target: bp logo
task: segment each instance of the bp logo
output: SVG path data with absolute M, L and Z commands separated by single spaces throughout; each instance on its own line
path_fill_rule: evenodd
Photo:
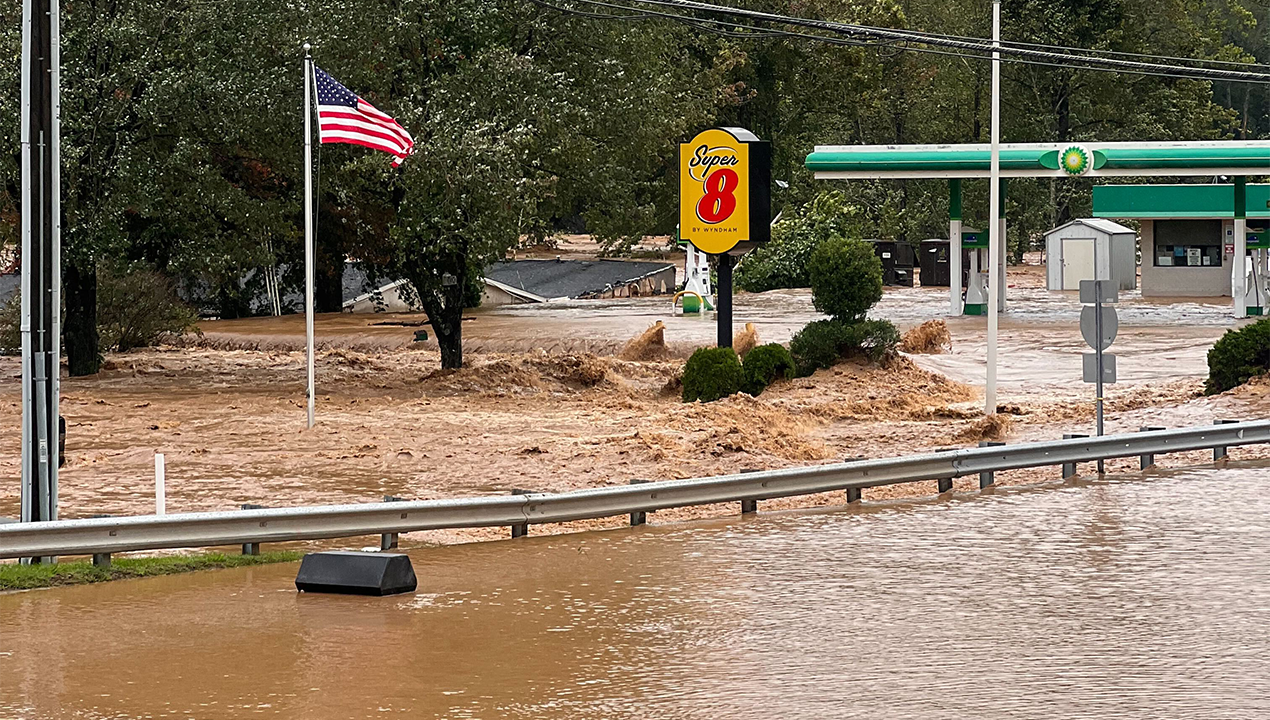
M 1082 174 L 1089 169 L 1090 157 L 1088 152 L 1085 148 L 1078 146 L 1071 146 L 1060 153 L 1059 163 L 1061 168 L 1068 174 L 1073 176 Z

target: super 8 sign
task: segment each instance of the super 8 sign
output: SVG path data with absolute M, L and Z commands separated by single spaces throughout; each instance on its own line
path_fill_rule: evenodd
M 711 254 L 727 253 L 741 243 L 766 242 L 770 237 L 770 145 L 746 130 L 738 128 L 716 128 L 701 132 L 689 142 L 680 145 L 680 236 L 702 251 Z

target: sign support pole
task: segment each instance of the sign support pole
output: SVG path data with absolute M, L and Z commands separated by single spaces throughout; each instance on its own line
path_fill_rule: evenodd
M 1000 28 L 1000 0 L 993 0 L 993 39 L 991 113 L 989 247 L 987 348 L 986 354 L 985 415 L 996 414 L 997 402 L 997 346 L 1000 281 L 998 270 L 1002 257 L 1001 223 L 999 223 L 1000 183 Z
M 717 278 L 716 295 L 717 343 L 718 347 L 733 347 L 733 320 L 732 316 L 733 282 L 733 269 L 736 260 L 729 252 L 717 256 Z

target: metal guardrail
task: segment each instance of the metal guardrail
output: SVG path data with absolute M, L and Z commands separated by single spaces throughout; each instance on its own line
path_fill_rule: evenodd
M 404 532 L 475 527 L 510 526 L 521 535 L 529 524 L 560 522 L 632 514 L 632 520 L 654 510 L 739 501 L 752 510 L 754 501 L 845 490 L 849 500 L 858 500 L 860 489 L 903 483 L 938 480 L 941 492 L 951 488 L 951 478 L 979 473 L 981 487 L 991 484 L 993 472 L 1117 458 L 1209 449 L 1219 458 L 1229 446 L 1270 443 L 1270 420 L 1118 435 L 952 450 L 916 456 L 868 460 L 713 477 L 605 487 L 565 493 L 527 493 L 508 496 L 229 511 L 11 524 L 0 526 L 0 558 L 88 555 L 167 548 L 223 546 L 241 544 L 254 550 L 261 543 L 327 539 L 378 534 L 385 537 Z

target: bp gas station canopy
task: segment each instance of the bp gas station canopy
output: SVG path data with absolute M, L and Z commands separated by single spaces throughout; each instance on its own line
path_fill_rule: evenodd
M 1233 183 L 1213 192 L 1229 195 L 1229 216 L 1234 219 L 1235 258 L 1245 257 L 1247 204 L 1244 175 L 1270 175 L 1270 141 L 1197 141 L 1193 142 L 1040 143 L 999 145 L 1000 175 L 1003 181 L 1009 178 L 1089 178 L 1229 176 Z M 971 253 L 972 273 L 964 304 L 961 285 L 962 232 L 961 179 L 990 178 L 991 146 L 984 144 L 954 145 L 893 145 L 817 146 L 804 163 L 821 180 L 882 179 L 948 179 L 950 204 L 950 313 L 983 313 L 984 296 L 981 284 L 989 273 L 980 278 L 977 268 L 980 253 Z M 1232 283 L 1236 317 L 1246 316 L 1244 273 L 1235 271 Z M 965 248 L 987 249 L 987 233 L 966 235 Z M 1004 290 L 1004 266 L 996 269 L 1000 289 Z M 1005 238 L 1005 218 L 1001 212 L 999 237 Z M 1005 310 L 1005 292 L 1000 292 L 1000 309 Z

